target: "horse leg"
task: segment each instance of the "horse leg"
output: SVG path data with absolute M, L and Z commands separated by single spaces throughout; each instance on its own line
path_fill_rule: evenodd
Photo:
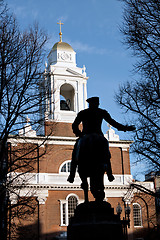
M 82 180 L 81 188 L 84 190 L 84 196 L 85 202 L 86 202 L 90 201 L 88 199 L 88 185 L 87 178 L 80 179 Z
M 88 196 L 88 182 L 86 186 L 84 189 L 84 194 L 85 202 L 88 202 L 89 201 Z
M 107 172 L 108 180 L 111 182 L 115 179 L 112 173 L 112 171 L 110 159 L 108 159 L 107 164 Z
M 104 173 L 102 172 L 97 173 L 95 172 L 90 178 L 90 183 L 91 193 L 92 193 L 94 197 L 97 202 L 101 202 L 103 201 L 105 196 L 104 187 L 103 176 L 104 178 Z

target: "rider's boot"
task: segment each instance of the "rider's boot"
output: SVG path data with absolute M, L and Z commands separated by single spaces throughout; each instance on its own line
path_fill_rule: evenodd
M 67 180 L 68 182 L 73 183 L 74 182 L 75 174 L 74 175 L 70 174 Z
M 111 174 L 110 176 L 108 173 L 108 180 L 111 182 L 115 179 L 113 175 Z

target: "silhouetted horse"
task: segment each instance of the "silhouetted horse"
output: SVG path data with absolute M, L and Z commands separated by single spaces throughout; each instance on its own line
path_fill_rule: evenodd
M 81 185 L 84 190 L 85 196 L 85 201 L 88 201 L 88 186 L 87 177 L 91 178 L 90 179 L 90 189 L 92 193 L 96 200 L 103 200 L 104 198 L 104 191 L 103 176 L 106 171 L 108 175 L 110 180 L 113 180 L 114 178 L 112 175 L 111 167 L 110 162 L 110 155 L 108 143 L 107 139 L 102 135 L 100 134 L 93 133 L 91 134 L 87 134 L 80 138 L 78 140 L 76 144 L 75 148 L 73 152 L 73 158 L 71 159 L 75 159 L 76 163 L 78 166 L 78 172 L 80 177 L 82 181 L 82 185 Z
M 71 170 L 68 180 L 69 182 L 73 183 L 77 166 L 78 166 L 78 170 L 80 177 L 82 181 L 82 185 L 81 185 L 84 190 L 85 196 L 85 201 L 88 201 L 88 188 L 87 177 L 91 178 L 90 179 L 90 188 L 92 193 L 96 200 L 102 201 L 105 195 L 104 190 L 104 185 L 103 181 L 104 173 L 107 172 L 108 177 L 109 181 L 113 181 L 114 177 L 112 174 L 110 159 L 110 155 L 108 143 L 107 139 L 104 136 L 101 130 L 101 125 L 103 119 L 119 130 L 126 131 L 131 131 L 136 128 L 133 126 L 126 126 L 119 123 L 112 119 L 109 113 L 105 110 L 99 108 L 99 97 L 93 97 L 86 100 L 89 102 L 89 108 L 79 112 L 72 126 L 73 132 L 80 138 L 76 142 L 72 155 Z M 79 125 L 82 121 L 83 129 L 84 130 L 80 131 Z

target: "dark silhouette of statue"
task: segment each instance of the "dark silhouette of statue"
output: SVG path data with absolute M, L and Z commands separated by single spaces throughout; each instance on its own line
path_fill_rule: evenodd
M 104 174 L 106 171 L 109 181 L 113 181 L 114 177 L 112 174 L 112 170 L 110 160 L 111 157 L 109 149 L 109 145 L 107 140 L 104 136 L 101 130 L 101 125 L 103 119 L 110 124 L 119 130 L 124 131 L 131 131 L 135 129 L 135 126 L 126 126 L 119 123 L 112 119 L 109 113 L 105 110 L 99 108 L 99 97 L 92 97 L 86 100 L 89 104 L 89 108 L 79 112 L 75 120 L 72 125 L 73 131 L 78 138 L 74 147 L 72 155 L 71 168 L 70 174 L 67 180 L 71 183 L 73 183 L 77 166 L 78 166 L 78 172 L 82 182 L 81 186 L 84 191 L 85 197 L 85 201 L 88 202 L 88 185 L 87 178 L 90 177 L 90 189 L 96 201 L 103 201 L 105 196 L 104 189 L 104 184 L 103 180 Z M 80 131 L 79 126 L 81 122 L 84 130 Z

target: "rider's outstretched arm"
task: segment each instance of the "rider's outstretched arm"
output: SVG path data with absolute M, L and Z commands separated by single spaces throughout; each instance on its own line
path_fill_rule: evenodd
M 110 114 L 106 111 L 104 109 L 104 120 L 106 121 L 114 127 L 121 131 L 131 131 L 135 130 L 135 126 L 131 125 L 131 126 L 121 124 L 116 121 L 112 118 L 111 118 Z

